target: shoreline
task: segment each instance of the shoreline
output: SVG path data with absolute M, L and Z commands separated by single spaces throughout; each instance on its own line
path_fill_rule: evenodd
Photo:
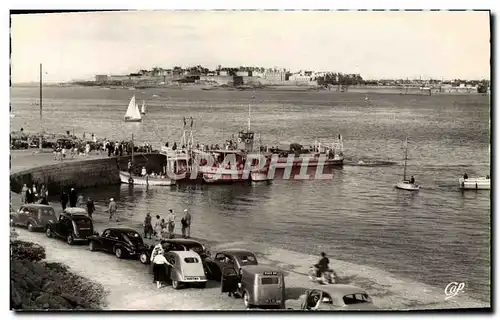
M 445 92 L 433 91 L 431 95 L 419 91 L 418 88 L 411 88 L 410 92 L 405 92 L 407 88 L 394 86 L 350 86 L 346 92 L 339 91 L 335 88 L 329 90 L 322 87 L 303 85 L 265 85 L 253 87 L 254 86 L 243 85 L 242 87 L 232 86 L 215 86 L 204 84 L 184 84 L 174 85 L 122 86 L 96 85 L 62 84 L 44 84 L 45 87 L 66 88 L 96 88 L 110 90 L 129 90 L 133 91 L 140 90 L 178 90 L 211 91 L 217 91 L 221 92 L 230 91 L 249 91 L 290 92 L 314 92 L 326 94 L 383 94 L 413 96 L 491 96 L 490 92 L 486 93 L 470 92 Z M 14 84 L 9 88 L 31 88 L 38 87 L 38 84 Z
M 437 288 L 408 279 L 404 279 L 377 268 L 356 264 L 345 261 L 331 259 L 331 264 L 338 274 L 341 281 L 362 287 L 374 296 L 375 302 L 384 309 L 397 310 L 410 310 L 445 308 L 469 308 L 491 307 L 491 303 L 471 299 L 464 294 L 445 301 L 444 288 Z M 275 248 L 263 243 L 247 243 L 239 241 L 228 243 L 222 243 L 214 239 L 198 239 L 209 247 L 211 252 L 230 247 L 246 248 L 255 252 L 260 262 L 282 268 L 287 274 L 287 287 L 295 287 L 306 288 L 314 285 L 307 280 L 308 267 L 316 262 L 317 257 L 283 249 Z M 46 250 L 50 253 L 52 246 L 56 246 L 60 252 L 67 252 L 68 255 L 82 253 L 83 249 L 95 260 L 85 245 L 81 250 L 76 247 L 69 247 L 65 243 L 48 239 L 44 234 L 32 234 L 19 228 L 20 239 L 27 238 L 35 239 L 51 245 Z M 101 233 L 105 227 L 118 226 L 126 226 L 131 227 L 142 233 L 141 223 L 122 216 L 120 222 L 109 222 L 105 213 L 96 213 L 94 217 L 96 229 Z M 113 283 L 111 279 L 106 279 L 107 275 L 103 274 L 95 280 L 104 282 L 105 289 L 112 288 L 118 292 L 112 293 L 112 302 L 108 308 L 122 308 L 127 305 L 119 302 L 118 293 L 123 291 L 118 284 Z M 91 270 L 87 270 L 76 263 L 70 265 L 72 272 L 76 264 L 76 272 L 88 277 L 94 275 Z M 136 272 L 143 267 L 138 261 L 126 261 L 127 268 L 130 267 L 131 272 Z M 142 275 L 140 282 L 145 291 L 150 290 L 143 286 L 153 287 L 148 275 Z M 218 292 L 217 296 L 220 300 L 220 290 L 212 287 L 209 292 L 201 293 L 201 297 L 210 300 L 210 296 L 215 294 L 211 291 Z M 11 192 L 11 203 L 16 209 L 20 204 L 19 195 Z M 154 308 L 147 304 L 147 298 L 140 298 L 145 308 Z M 241 301 L 232 299 L 232 304 L 237 307 L 243 305 Z M 202 303 L 201 306 L 188 306 L 195 309 L 208 308 L 208 305 Z M 51 203 L 58 214 L 62 208 L 56 203 Z M 112 254 L 105 261 L 118 261 Z M 225 301 L 223 309 L 231 308 Z M 195 292 L 190 289 L 185 291 L 184 289 L 177 292 Z M 134 309 L 142 306 L 131 304 Z M 16 170 L 13 162 L 11 170 Z M 57 259 L 55 253 L 52 258 Z M 106 254 L 100 254 L 103 258 Z M 126 277 L 131 275 L 124 273 Z M 113 278 L 113 274 L 108 276 Z

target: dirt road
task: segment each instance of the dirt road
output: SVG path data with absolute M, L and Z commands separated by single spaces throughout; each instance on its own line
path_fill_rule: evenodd
M 76 245 L 71 247 L 63 241 L 48 238 L 42 233 L 32 233 L 20 228 L 16 228 L 19 240 L 30 241 L 37 243 L 45 247 L 48 261 L 62 262 L 70 267 L 71 271 L 103 285 L 108 294 L 105 309 L 114 310 L 245 310 L 241 299 L 230 298 L 226 295 L 220 293 L 219 283 L 213 281 L 209 282 L 206 289 L 185 288 L 178 290 L 174 290 L 170 286 L 157 289 L 152 277 L 148 272 L 148 267 L 135 260 L 119 260 L 113 255 L 100 252 L 90 252 L 87 245 Z

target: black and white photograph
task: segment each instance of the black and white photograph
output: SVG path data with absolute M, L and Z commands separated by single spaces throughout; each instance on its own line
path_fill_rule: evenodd
M 485 10 L 174 10 L 10 10 L 10 70 L 8 127 L 10 134 L 10 225 L 10 311 L 195 311 L 354 312 L 492 311 L 492 143 L 492 11 Z

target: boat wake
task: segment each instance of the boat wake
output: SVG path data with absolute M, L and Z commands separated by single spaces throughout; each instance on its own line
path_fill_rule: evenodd
M 380 167 L 396 165 L 397 163 L 398 162 L 390 161 L 368 160 L 359 160 L 357 161 L 346 161 L 345 160 L 344 165 L 352 166 L 356 166 L 375 167 Z

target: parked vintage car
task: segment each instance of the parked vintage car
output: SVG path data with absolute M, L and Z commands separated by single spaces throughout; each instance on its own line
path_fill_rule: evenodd
M 170 268 L 170 278 L 172 282 L 172 287 L 175 289 L 179 289 L 182 285 L 191 284 L 195 284 L 203 289 L 206 286 L 207 280 L 200 255 L 193 251 L 188 250 L 186 251 L 171 251 L 164 253 L 166 260 L 174 266 Z
M 117 258 L 131 257 L 134 256 L 136 257 L 147 250 L 142 238 L 138 232 L 129 228 L 108 228 L 103 231 L 101 235 L 96 234 L 89 236 L 89 247 L 90 251 L 95 251 L 99 250 L 115 254 Z
M 286 297 L 285 280 L 283 272 L 278 269 L 271 267 L 259 265 L 246 265 L 241 267 L 241 272 L 238 276 L 238 271 L 234 268 L 224 268 L 221 283 L 221 292 L 235 293 L 243 299 L 246 308 L 260 307 L 269 309 L 273 308 L 284 309 Z
M 215 254 L 214 258 L 209 257 L 206 259 L 206 263 L 209 279 L 213 279 L 221 282 L 222 270 L 225 268 L 233 268 L 239 272 L 240 268 L 244 266 L 251 265 L 257 265 L 258 263 L 257 259 L 254 253 L 250 251 L 242 249 L 226 249 L 228 250 L 221 251 Z
M 11 224 L 16 226 L 25 226 L 31 232 L 37 230 L 45 230 L 47 224 L 51 221 L 56 221 L 57 219 L 56 213 L 52 207 L 48 205 L 36 204 L 26 204 L 22 205 L 18 211 L 10 213 Z
M 211 254 L 207 250 L 204 245 L 199 242 L 195 240 L 189 239 L 165 239 L 166 242 L 164 248 L 165 251 L 185 251 L 190 250 L 195 252 L 199 254 L 203 262 Z M 141 253 L 139 258 L 142 264 L 149 264 L 151 261 L 151 256 L 154 246 L 150 246 L 147 250 Z
M 45 230 L 46 235 L 50 238 L 53 237 L 61 238 L 66 240 L 68 244 L 72 245 L 76 242 L 88 242 L 88 238 L 94 234 L 93 224 L 92 219 L 85 214 L 85 210 L 81 208 L 66 208 L 56 221 L 50 221 Z
M 343 310 L 376 310 L 377 308 L 374 304 L 372 299 L 366 291 L 358 287 L 342 284 L 332 284 L 330 285 L 322 285 L 313 289 L 309 289 L 296 300 L 287 300 L 286 305 L 287 309 L 300 310 L 334 310 L 338 311 Z

